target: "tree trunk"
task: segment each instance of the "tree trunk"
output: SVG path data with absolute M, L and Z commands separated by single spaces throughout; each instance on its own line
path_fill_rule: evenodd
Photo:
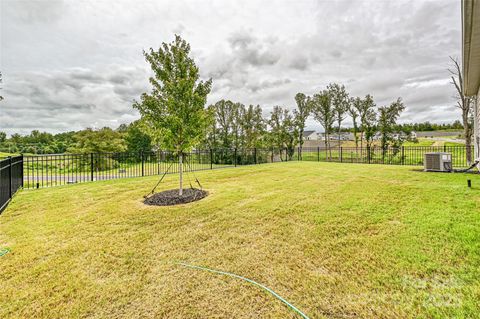
M 331 150 L 330 138 L 330 134 L 328 133 L 327 137 L 327 141 L 328 145 L 327 143 L 328 155 L 328 160 L 330 161 L 332 157 Z
M 464 131 L 466 150 L 466 155 L 467 165 L 471 165 L 472 161 L 471 143 L 472 137 L 472 132 L 468 117 L 464 116 L 463 117 L 464 127 Z
M 179 152 L 179 177 L 180 181 L 179 188 L 179 196 L 182 196 L 183 194 L 183 153 L 181 152 Z
M 302 159 L 302 154 L 303 142 L 304 144 L 303 139 L 303 134 L 304 130 L 302 130 L 304 129 L 300 130 L 299 135 L 299 157 L 301 161 Z
M 354 117 L 352 118 L 353 122 L 353 131 L 354 139 L 355 143 L 356 151 L 358 151 L 358 141 L 357 132 L 358 130 L 356 121 L 356 117 Z
M 338 138 L 339 148 L 340 146 L 340 141 L 341 133 L 340 122 L 339 124 L 339 128 L 337 133 L 338 137 Z

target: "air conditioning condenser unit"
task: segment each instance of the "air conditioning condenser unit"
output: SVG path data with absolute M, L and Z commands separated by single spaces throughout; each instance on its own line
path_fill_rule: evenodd
M 452 157 L 451 153 L 441 152 L 433 152 L 429 153 L 424 153 L 424 171 L 449 172 L 453 171 L 452 170 Z

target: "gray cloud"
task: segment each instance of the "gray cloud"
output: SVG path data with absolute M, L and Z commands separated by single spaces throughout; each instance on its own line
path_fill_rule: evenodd
M 191 43 L 193 54 L 204 78 L 213 78 L 213 88 L 208 103 L 224 98 L 263 106 L 265 116 L 275 104 L 294 108 L 294 95 L 298 92 L 313 94 L 331 82 L 343 82 L 352 95 L 361 96 L 373 94 L 378 105 L 384 105 L 402 95 L 407 107 L 401 121 L 449 121 L 459 118 L 453 98 L 454 90 L 448 82 L 449 55 L 459 56 L 461 47 L 460 16 L 460 3 L 455 0 L 427 1 L 316 1 L 312 0 L 260 2 L 253 0 L 239 2 L 215 0 L 209 2 L 177 1 L 136 2 L 132 1 L 23 1 L 3 0 L 1 8 L 1 40 L 0 61 L 4 80 L 2 94 L 5 98 L 0 107 L 0 130 L 25 133 L 35 127 L 55 132 L 88 127 L 115 126 L 139 117 L 131 107 L 132 101 L 149 88 L 148 77 L 150 73 L 141 51 L 171 41 L 174 33 L 179 33 Z M 319 129 L 319 125 L 309 119 L 310 128 Z

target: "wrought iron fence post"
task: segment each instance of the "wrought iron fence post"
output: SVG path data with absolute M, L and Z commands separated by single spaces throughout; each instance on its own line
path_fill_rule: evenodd
M 8 169 L 9 175 L 9 198 L 12 198 L 12 157 L 10 156 L 8 156 L 9 170 Z
M 94 154 L 92 153 L 90 153 L 90 165 L 91 181 L 95 180 L 94 179 L 94 162 L 93 164 L 94 158 Z
M 142 177 L 145 176 L 144 173 L 144 166 L 145 162 L 144 157 L 144 151 L 142 150 L 140 154 L 141 158 L 141 163 Z
M 320 146 L 318 146 L 317 149 L 317 160 L 319 163 L 320 159 Z
M 340 147 L 340 162 L 343 162 L 343 147 Z
M 23 154 L 19 155 L 21 156 L 21 187 L 24 188 L 24 158 Z
M 237 148 L 235 148 L 234 151 L 234 165 L 236 168 L 237 164 Z
M 404 152 L 404 146 L 402 146 L 401 151 L 401 164 L 404 165 L 405 158 L 404 155 L 405 157 Z
M 213 149 L 210 149 L 210 168 L 213 169 Z
M 271 163 L 275 162 L 274 161 L 274 149 L 272 146 L 271 153 Z
M 371 151 L 370 153 L 371 149 L 370 151 L 370 146 L 367 145 L 367 160 L 370 165 L 370 155 Z
M 255 146 L 254 151 L 254 164 L 257 164 L 257 149 Z

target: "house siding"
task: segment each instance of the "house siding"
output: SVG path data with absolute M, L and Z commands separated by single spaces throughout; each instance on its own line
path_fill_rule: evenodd
M 476 99 L 474 107 L 474 158 L 479 160 L 480 156 L 480 87 L 477 93 Z M 479 167 L 480 169 L 480 164 Z

